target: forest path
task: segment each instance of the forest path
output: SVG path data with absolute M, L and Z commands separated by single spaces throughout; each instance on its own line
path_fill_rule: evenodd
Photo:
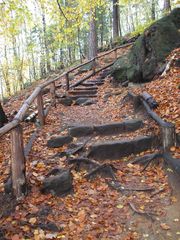
M 97 74 L 83 83 L 74 90 L 69 91 L 68 97 L 76 96 L 70 106 L 63 106 L 62 98 L 58 98 L 56 108 L 51 109 L 44 126 L 40 132 L 27 159 L 27 175 L 31 189 L 28 195 L 15 209 L 10 215 L 9 211 L 0 221 L 2 231 L 8 239 L 17 239 L 17 233 L 20 239 L 84 239 L 105 239 L 138 240 L 147 239 L 151 240 L 162 239 L 179 240 L 180 211 L 178 202 L 180 201 L 177 178 L 172 178 L 177 192 L 172 191 L 173 187 L 169 183 L 168 176 L 164 168 L 163 160 L 159 159 L 144 171 L 144 166 L 131 164 L 135 158 L 143 155 L 157 152 L 158 144 L 152 148 L 151 143 L 146 143 L 148 137 L 159 134 L 159 127 L 142 111 L 135 112 L 132 102 L 128 101 L 126 96 L 131 87 L 125 88 L 114 88 L 111 83 L 112 79 L 107 70 L 102 80 L 102 74 Z M 40 190 L 42 183 L 50 171 L 56 168 L 71 168 L 73 179 L 73 193 L 63 198 L 49 194 L 43 195 Z M 55 148 L 48 146 L 48 142 L 62 136 L 73 135 L 70 142 Z M 75 158 L 85 158 L 102 165 L 106 164 L 107 168 L 100 168 L 94 175 L 91 171 L 98 167 L 91 162 L 79 164 L 72 163 Z M 71 152 L 86 142 L 83 149 L 75 153 Z M 81 105 L 77 105 L 78 94 L 81 98 Z M 119 155 L 119 147 L 124 155 Z M 102 147 L 105 153 L 102 158 Z M 135 150 L 141 149 L 139 153 Z M 86 176 L 91 173 L 90 178 Z M 77 135 L 81 132 L 81 136 Z

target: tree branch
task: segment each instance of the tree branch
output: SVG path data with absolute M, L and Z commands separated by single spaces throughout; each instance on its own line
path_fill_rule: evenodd
M 65 19 L 67 20 L 65 21 L 69 21 L 62 9 L 61 6 L 59 2 L 59 0 L 56 0 L 60 11 Z

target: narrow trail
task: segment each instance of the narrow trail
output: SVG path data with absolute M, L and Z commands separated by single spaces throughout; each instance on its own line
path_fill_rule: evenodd
M 178 202 L 180 200 L 177 179 L 168 175 L 172 174 L 169 169 L 165 170 L 162 159 L 158 159 L 145 170 L 143 166 L 131 162 L 136 158 L 145 154 L 157 152 L 159 145 L 156 137 L 159 133 L 159 127 L 145 114 L 144 110 L 135 111 L 132 102 L 128 101 L 126 96 L 131 87 L 125 88 L 114 88 L 111 83 L 112 79 L 108 68 L 68 92 L 68 99 L 74 100 L 71 105 L 64 97 L 58 97 L 56 108 L 51 109 L 45 125 L 39 133 L 32 150 L 27 158 L 27 175 L 31 188 L 27 197 L 20 203 L 16 207 L 9 217 L 6 213 L 0 221 L 2 231 L 6 233 L 7 240 L 18 232 L 23 239 L 77 239 L 119 239 L 124 240 L 147 239 L 151 240 L 160 239 L 180 240 L 180 208 Z M 62 198 L 48 194 L 44 195 L 40 191 L 42 181 L 53 168 L 71 168 L 73 179 L 73 193 Z M 88 163 L 84 162 L 77 164 L 73 160 L 83 158 L 90 160 Z M 92 173 L 92 170 L 104 164 L 106 167 Z M 70 140 L 64 144 L 64 138 L 68 136 Z M 60 88 L 56 95 L 63 96 Z M 80 150 L 74 153 L 77 148 L 83 146 Z M 98 164 L 94 166 L 91 160 Z

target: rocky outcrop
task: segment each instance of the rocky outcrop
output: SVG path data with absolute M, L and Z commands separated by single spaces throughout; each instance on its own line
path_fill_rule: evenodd
M 180 42 L 180 8 L 176 8 L 168 15 L 157 21 L 148 28 L 144 32 L 136 41 L 134 45 L 128 54 L 124 56 L 119 58 L 114 64 L 112 68 L 112 74 L 114 78 L 114 83 L 122 83 L 126 81 L 138 83 L 139 82 L 146 82 L 152 80 L 155 75 L 160 73 L 164 70 L 165 64 L 165 60 L 172 50 L 179 46 Z

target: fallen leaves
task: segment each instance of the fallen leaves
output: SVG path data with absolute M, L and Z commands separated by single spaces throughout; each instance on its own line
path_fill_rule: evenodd
M 104 99 L 104 95 L 107 91 L 116 92 L 109 83 L 110 79 L 99 89 L 98 102 L 95 106 L 82 107 L 74 106 L 67 108 L 58 104 L 56 110 L 52 109 L 47 119 L 47 123 L 40 133 L 31 153 L 30 154 L 27 161 L 27 172 L 32 188 L 25 200 L 15 210 L 15 212 L 0 220 L 0 224 L 7 230 L 9 239 L 15 240 L 30 239 L 40 240 L 47 239 L 70 239 L 77 240 L 86 238 L 90 240 L 99 239 L 115 239 L 131 240 L 144 238 L 149 236 L 149 233 L 137 233 L 138 228 L 134 230 L 126 228 L 133 217 L 136 221 L 137 214 L 133 215 L 127 203 L 132 202 L 140 212 L 150 212 L 155 211 L 158 215 L 161 225 L 158 224 L 158 228 L 164 230 L 170 230 L 170 226 L 163 222 L 160 216 L 164 214 L 165 205 L 164 202 L 169 200 L 170 196 L 170 192 L 167 181 L 167 178 L 161 165 L 156 165 L 142 173 L 142 167 L 138 165 L 134 165 L 128 162 L 136 156 L 127 157 L 111 163 L 118 169 L 116 173 L 119 182 L 124 186 L 132 187 L 143 186 L 152 187 L 157 189 L 157 193 L 162 186 L 164 191 L 157 194 L 152 198 L 153 193 L 143 192 L 126 192 L 122 194 L 110 188 L 104 179 L 98 177 L 94 180 L 89 182 L 84 178 L 85 170 L 79 172 L 72 170 L 74 182 L 74 194 L 61 198 L 55 197 L 51 195 L 42 195 L 39 191 L 39 184 L 50 168 L 66 166 L 66 157 L 59 158 L 53 156 L 57 153 L 65 151 L 66 147 L 50 150 L 46 146 L 46 140 L 54 134 L 59 134 L 61 126 L 77 122 L 95 124 L 116 121 L 122 121 L 127 118 L 135 118 L 133 107 L 130 103 L 124 103 L 123 100 L 127 93 L 127 89 L 122 89 L 120 95 L 111 96 L 105 104 Z M 157 111 L 164 119 L 173 120 L 178 128 L 179 124 L 177 119 L 179 115 L 177 104 L 177 91 L 173 89 L 178 83 L 175 75 L 172 79 L 168 78 L 147 84 L 147 88 L 152 95 L 159 101 L 160 105 Z M 158 130 L 156 125 L 149 119 L 145 119 L 143 128 L 136 132 L 113 136 L 110 140 L 131 139 L 141 134 L 144 135 L 154 133 Z M 35 227 L 43 221 L 47 222 L 50 221 L 59 224 L 63 228 L 57 233 Z M 0 152 L 0 166 L 6 171 L 2 172 L 8 175 L 9 171 L 3 167 L 3 163 L 4 156 Z M 27 125 L 25 128 L 26 141 L 28 139 L 32 125 Z M 171 150 L 173 154 L 177 154 L 178 148 L 174 146 Z M 100 137 L 94 137 L 93 141 L 98 141 L 104 139 Z M 168 93 L 166 84 L 170 87 L 172 94 Z M 177 198 L 171 197 L 172 202 L 176 202 Z M 174 218 L 173 223 L 178 223 L 178 219 Z M 9 156 L 8 149 L 6 153 L 7 161 Z M 75 143 L 80 140 L 74 138 Z M 147 153 L 143 152 L 139 155 L 144 155 Z M 175 103 L 172 101 L 175 96 Z M 107 140 L 111 138 L 108 135 Z
M 169 230 L 170 228 L 170 226 L 165 223 L 161 223 L 160 225 L 163 230 Z

